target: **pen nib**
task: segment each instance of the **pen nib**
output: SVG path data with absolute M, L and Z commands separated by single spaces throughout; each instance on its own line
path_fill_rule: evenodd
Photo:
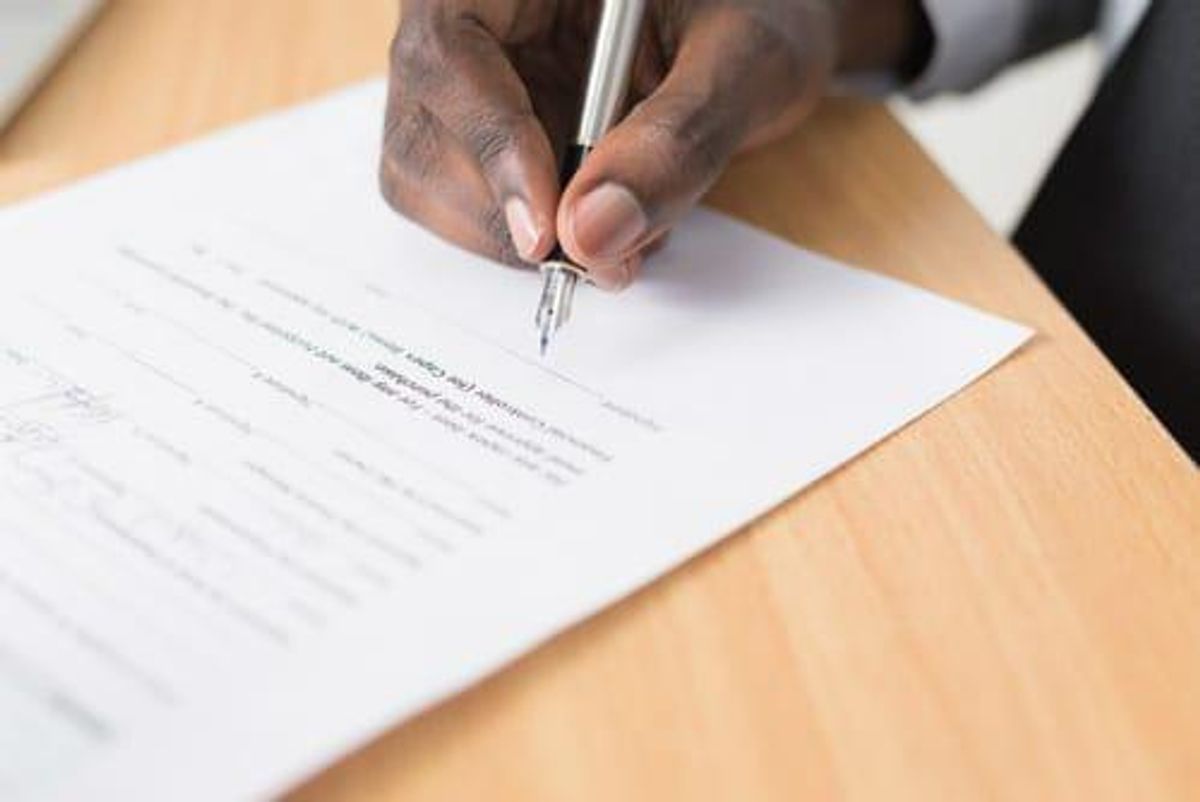
M 536 318 L 536 323 L 539 333 L 539 343 L 541 355 L 545 356 L 552 338 L 569 319 L 578 276 L 574 269 L 562 262 L 553 261 L 543 264 L 542 269 L 544 283 Z

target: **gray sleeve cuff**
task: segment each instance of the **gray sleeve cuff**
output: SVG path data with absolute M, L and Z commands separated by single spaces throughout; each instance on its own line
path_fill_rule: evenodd
M 909 93 L 918 98 L 925 98 L 942 92 L 967 90 L 976 87 L 991 77 L 1020 53 L 1030 0 L 922 0 L 933 31 L 934 41 L 931 59 L 925 69 L 908 88 Z

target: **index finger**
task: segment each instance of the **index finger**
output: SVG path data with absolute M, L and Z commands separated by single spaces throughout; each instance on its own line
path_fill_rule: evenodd
M 393 49 L 393 80 L 399 83 L 408 100 L 429 111 L 466 154 L 491 191 L 493 203 L 506 220 L 510 238 L 524 260 L 533 261 L 543 257 L 553 241 L 558 189 L 553 151 L 522 80 L 510 62 L 501 42 L 516 37 L 537 35 L 540 28 L 553 22 L 553 5 L 542 0 L 416 0 L 407 9 Z

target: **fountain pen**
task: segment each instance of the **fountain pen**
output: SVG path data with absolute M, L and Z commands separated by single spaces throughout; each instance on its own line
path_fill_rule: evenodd
M 565 188 L 592 149 L 614 124 L 625 100 L 647 0 L 604 0 L 593 46 L 578 131 L 574 140 L 564 153 L 559 185 Z M 573 264 L 560 245 L 556 245 L 549 257 L 540 265 L 543 287 L 536 317 L 540 349 L 544 356 L 553 336 L 569 319 L 577 283 L 586 273 L 578 266 Z

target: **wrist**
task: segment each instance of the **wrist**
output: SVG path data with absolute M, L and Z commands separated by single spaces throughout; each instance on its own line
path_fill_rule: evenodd
M 842 73 L 888 72 L 903 78 L 912 78 L 923 69 L 932 49 L 932 30 L 920 0 L 842 0 L 836 3 L 838 14 L 838 71 Z

